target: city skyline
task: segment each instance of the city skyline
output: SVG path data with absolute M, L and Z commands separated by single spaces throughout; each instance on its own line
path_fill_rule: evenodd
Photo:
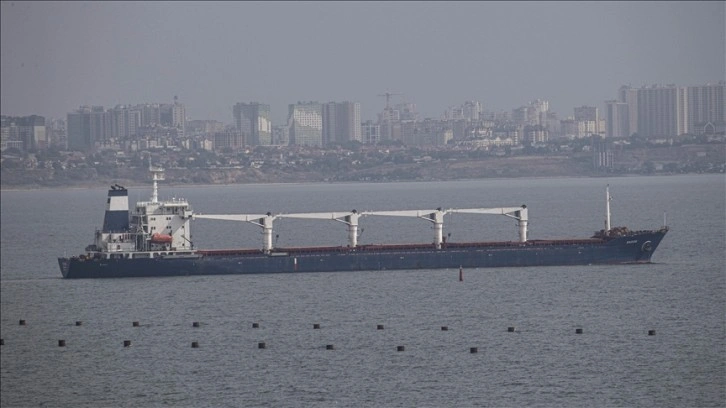
M 697 85 L 724 79 L 724 3 L 718 2 L 571 3 L 415 2 L 372 3 L 360 2 L 180 3 L 2 2 L 2 114 L 61 117 L 81 105 L 112 106 L 143 101 L 170 101 L 177 94 L 192 119 L 233 120 L 232 107 L 237 102 L 258 100 L 271 106 L 272 123 L 285 123 L 288 105 L 297 101 L 353 100 L 361 103 L 361 120 L 375 119 L 385 106 L 384 92 L 403 93 L 391 101 L 415 103 L 422 117 L 439 118 L 448 107 L 470 100 L 482 102 L 489 111 L 508 111 L 538 98 L 550 101 L 550 109 L 565 118 L 577 106 L 594 106 L 604 111 L 605 101 L 616 99 L 620 85 L 677 84 L 681 86 Z

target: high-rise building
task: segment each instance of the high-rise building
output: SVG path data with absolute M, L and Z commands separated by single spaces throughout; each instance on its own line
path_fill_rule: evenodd
M 380 125 L 375 123 L 371 120 L 367 120 L 367 121 L 361 124 L 362 142 L 366 144 L 377 144 L 381 139 L 380 129 Z
M 1 151 L 11 147 L 27 151 L 34 149 L 45 149 L 49 146 L 44 117 L 35 115 L 20 117 L 2 116 L 0 120 L 0 127 L 2 130 L 0 133 Z
M 627 119 L 628 137 L 638 131 L 638 105 L 637 107 L 638 99 L 638 90 L 630 87 L 631 86 L 621 86 L 618 93 L 618 101 L 624 103 L 628 106 Z
M 277 145 L 286 145 L 290 144 L 289 139 L 289 127 L 285 125 L 280 126 L 272 126 L 272 144 Z
M 58 119 L 46 118 L 46 130 L 49 144 L 53 146 L 62 150 L 66 150 L 67 148 L 66 125 L 66 121 L 63 119 Z
M 726 82 L 722 81 L 717 84 L 709 84 L 698 86 L 691 86 L 687 87 L 687 104 L 688 108 L 687 117 L 687 129 L 689 134 L 701 134 L 710 132 L 715 133 L 716 131 L 723 132 L 726 125 L 726 104 L 724 99 L 726 95 Z
M 184 104 L 179 103 L 177 96 L 174 96 L 174 103 L 172 107 L 172 126 L 177 128 L 177 134 L 183 138 L 185 134 L 186 118 L 186 113 Z
M 360 103 L 344 101 L 346 102 L 332 102 L 322 105 L 323 135 L 323 144 L 326 145 L 332 143 L 339 143 L 351 141 L 361 141 L 361 124 Z
M 549 110 L 549 103 L 545 100 L 535 99 L 537 100 L 532 101 L 527 105 L 513 110 L 512 115 L 512 119 L 516 124 L 523 125 L 544 125 L 546 122 L 547 113 Z
M 82 106 L 74 112 L 67 114 L 67 135 L 68 147 L 70 150 L 81 151 L 86 151 L 92 149 L 94 145 L 94 141 L 91 136 L 91 108 L 88 106 Z
M 611 138 L 622 138 L 630 136 L 629 129 L 629 104 L 615 100 L 610 101 L 606 101 L 606 116 L 605 120 L 606 124 L 606 137 Z
M 113 139 L 115 143 L 139 137 L 146 137 L 154 132 L 150 132 L 148 128 L 169 127 L 176 128 L 171 132 L 178 138 L 184 138 L 186 121 L 184 105 L 175 97 L 175 104 L 155 104 L 119 105 L 110 109 L 105 109 L 101 106 L 83 106 L 74 112 L 68 114 L 66 132 L 69 149 L 85 151 L 106 143 Z
M 483 111 L 483 105 L 478 101 L 465 101 L 462 105 L 450 107 L 444 114 L 444 120 L 457 120 L 476 121 L 480 119 L 480 116 Z
M 105 140 L 112 137 L 111 126 L 111 115 L 101 106 L 92 106 L 89 113 L 90 117 L 89 121 L 90 131 L 90 138 L 93 146 L 98 142 Z
M 291 145 L 322 147 L 323 143 L 323 130 L 322 105 L 317 102 L 299 102 L 296 104 L 289 104 L 288 124 L 289 130 L 289 140 Z
M 611 169 L 614 164 L 614 157 L 611 140 L 610 141 L 599 136 L 593 136 L 591 140 L 591 148 L 593 156 L 593 167 L 596 169 Z
M 238 150 L 244 147 L 244 143 L 240 133 L 236 128 L 231 128 L 223 131 L 214 133 L 213 138 L 213 142 L 214 150 L 221 150 L 226 148 L 234 150 Z
M 648 88 L 642 88 L 638 90 L 637 104 L 638 108 L 638 135 L 648 138 L 655 137 L 672 137 L 688 133 L 688 111 L 687 88 L 670 85 L 665 87 L 655 86 Z
M 599 113 L 598 108 L 589 106 L 583 106 L 579 107 L 574 107 L 574 119 L 577 121 L 590 121 L 599 122 Z
M 242 137 L 245 144 L 250 146 L 267 145 L 272 145 L 272 123 L 270 117 L 270 105 L 253 102 L 249 103 L 236 103 L 233 108 L 233 113 L 235 124 Z
M 592 106 L 582 106 L 575 108 L 575 122 L 584 122 L 583 126 L 589 134 L 598 134 L 603 130 L 600 127 L 600 112 L 596 107 Z

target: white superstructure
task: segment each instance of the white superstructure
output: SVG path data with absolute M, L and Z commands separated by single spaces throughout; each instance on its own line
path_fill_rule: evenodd
M 87 247 L 87 251 L 109 258 L 133 258 L 144 257 L 151 258 L 161 255 L 193 254 L 189 223 L 192 213 L 191 207 L 186 199 L 176 198 L 160 201 L 158 197 L 158 181 L 164 180 L 163 169 L 150 166 L 153 183 L 152 195 L 149 201 L 138 201 L 133 210 L 129 211 L 128 190 L 116 184 L 109 190 L 103 228 L 96 231 L 94 244 Z

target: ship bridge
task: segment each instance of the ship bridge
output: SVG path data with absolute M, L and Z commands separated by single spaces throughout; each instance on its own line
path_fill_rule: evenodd
M 444 216 L 448 214 L 484 214 L 501 215 L 518 220 L 517 221 L 520 242 L 527 242 L 528 211 L 526 205 L 516 207 L 504 207 L 488 208 L 444 209 L 440 208 L 434 209 L 386 211 L 367 211 L 359 212 L 355 210 L 347 212 L 321 212 L 307 213 L 273 214 L 269 212 L 265 214 L 192 214 L 192 219 L 207 219 L 246 222 L 259 226 L 263 229 L 263 251 L 270 253 L 273 249 L 272 239 L 273 233 L 273 224 L 276 219 L 286 218 L 297 219 L 330 220 L 341 222 L 347 226 L 349 247 L 353 248 L 357 246 L 359 219 L 366 216 L 386 216 L 418 218 L 432 223 L 434 227 L 434 244 L 437 249 L 441 249 L 443 242 L 443 230 Z

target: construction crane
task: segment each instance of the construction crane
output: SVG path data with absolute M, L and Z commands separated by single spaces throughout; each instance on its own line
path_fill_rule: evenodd
M 385 96 L 386 98 L 386 108 L 385 108 L 387 111 L 390 110 L 390 97 L 395 95 L 402 96 L 404 95 L 400 93 L 396 93 L 386 92 L 383 94 L 378 94 L 377 96 L 381 97 Z

